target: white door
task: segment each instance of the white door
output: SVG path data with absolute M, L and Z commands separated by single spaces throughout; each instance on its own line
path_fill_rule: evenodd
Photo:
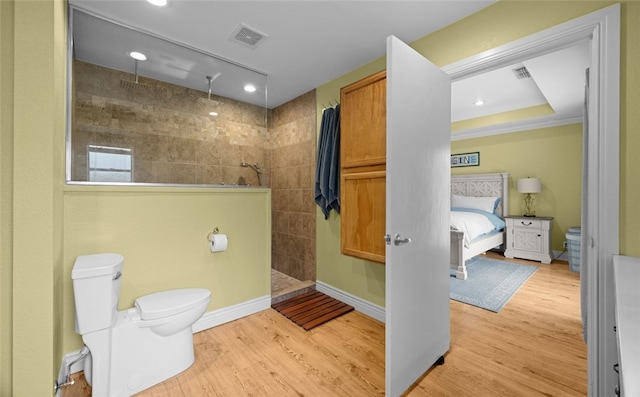
M 450 129 L 451 83 L 448 75 L 398 39 L 390 35 L 387 40 L 387 131 L 386 230 L 387 235 L 386 260 L 386 395 L 393 397 L 403 393 L 450 348 L 449 295 L 449 269 L 450 235 L 449 229 L 450 197 Z

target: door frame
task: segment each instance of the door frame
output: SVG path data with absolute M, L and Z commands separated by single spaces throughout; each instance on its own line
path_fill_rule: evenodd
M 588 141 L 589 163 L 587 173 L 589 190 L 587 194 L 588 206 L 588 230 L 582 230 L 583 240 L 590 243 L 588 260 L 586 264 L 588 273 L 587 299 L 588 303 L 587 333 L 589 337 L 588 352 L 588 390 L 590 396 L 606 395 L 607 390 L 612 391 L 617 382 L 611 368 L 618 358 L 614 332 L 613 257 L 619 250 L 619 220 L 620 68 L 620 5 L 616 4 L 603 9 L 448 65 L 441 68 L 450 75 L 453 82 L 585 41 L 591 41 L 590 89 Z M 467 139 L 471 136 L 453 133 L 452 140 Z

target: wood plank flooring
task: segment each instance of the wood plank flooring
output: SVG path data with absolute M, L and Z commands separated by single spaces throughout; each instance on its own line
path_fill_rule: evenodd
M 582 342 L 579 302 L 579 276 L 569 271 L 567 262 L 555 262 L 550 265 L 514 260 L 523 263 L 540 265 L 538 270 L 498 314 L 451 300 L 451 349 L 445 356 L 445 364 L 433 368 L 407 392 L 405 396 L 587 396 L 587 378 L 586 345 Z M 352 397 L 384 395 L 384 324 L 354 311 L 306 332 L 273 310 L 273 308 L 194 335 L 197 362 L 182 374 L 138 394 L 145 397 L 176 396 L 346 396 Z M 82 394 L 64 394 L 68 397 Z

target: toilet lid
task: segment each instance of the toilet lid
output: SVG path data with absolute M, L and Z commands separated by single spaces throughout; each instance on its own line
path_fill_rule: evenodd
M 184 312 L 204 303 L 210 299 L 210 291 L 206 289 L 193 288 L 195 289 L 180 289 L 165 291 L 144 296 L 136 299 L 135 305 L 140 315 L 142 320 L 151 320 L 166 317 Z

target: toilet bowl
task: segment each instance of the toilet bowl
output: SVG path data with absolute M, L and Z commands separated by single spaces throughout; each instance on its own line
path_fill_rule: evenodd
M 76 332 L 81 335 L 90 352 L 85 362 L 85 376 L 92 387 L 92 396 L 130 396 L 165 380 L 187 369 L 194 361 L 192 324 L 204 314 L 210 301 L 210 290 L 197 288 L 169 290 L 136 298 L 134 308 L 117 311 L 124 258 L 118 254 L 97 254 L 77 257 L 72 273 L 76 314 Z

